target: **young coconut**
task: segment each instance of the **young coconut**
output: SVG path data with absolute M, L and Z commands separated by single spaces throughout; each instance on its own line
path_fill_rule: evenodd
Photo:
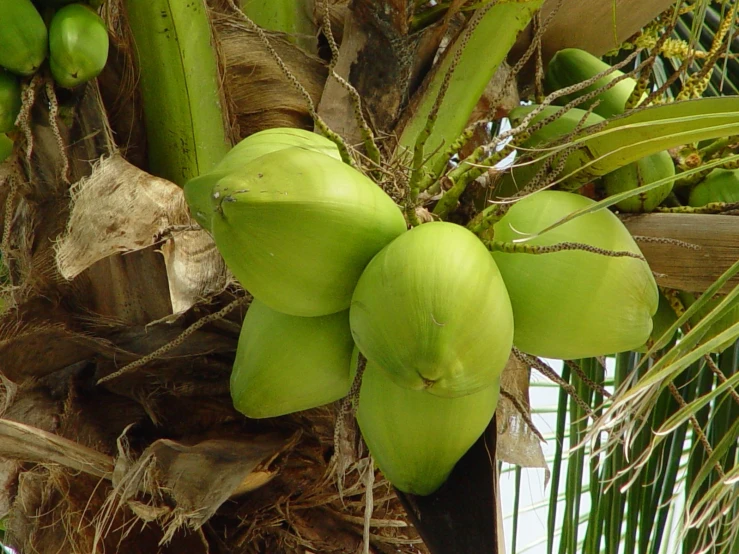
M 605 175 L 602 179 L 603 184 L 608 195 L 612 196 L 627 190 L 632 190 L 675 175 L 675 168 L 671 155 L 666 151 L 662 151 L 634 162 Z M 618 203 L 617 207 L 621 210 L 627 212 L 651 212 L 667 198 L 672 190 L 674 181 L 669 181 L 661 186 L 628 198 Z
M 354 347 L 350 331 L 347 311 L 321 317 L 309 318 L 291 316 L 275 311 L 254 299 L 244 320 L 230 382 L 231 395 L 236 409 L 250 418 L 275 417 L 320 406 L 338 400 L 348 393 L 350 386 L 350 364 Z
M 497 380 L 509 357 L 513 334 L 513 315 L 505 284 L 489 252 L 475 235 L 460 225 L 443 222 L 433 222 L 418 226 L 397 238 L 380 252 L 368 265 L 356 286 L 350 308 L 351 330 L 359 350 L 370 360 L 382 367 L 399 386 L 445 397 L 456 397 L 472 394 L 490 386 Z
M 581 83 L 607 70 L 610 66 L 598 58 L 586 51 L 574 48 L 567 48 L 556 53 L 548 63 L 544 81 L 545 92 L 549 94 L 555 91 Z M 593 111 L 604 118 L 609 118 L 624 112 L 626 103 L 630 97 L 637 83 L 633 78 L 626 77 L 611 88 L 595 97 L 579 105 L 580 109 L 586 109 L 598 101 Z M 560 97 L 555 101 L 559 104 L 564 105 L 582 96 L 605 86 L 619 77 L 623 77 L 624 73 L 618 70 L 614 70 L 605 76 L 599 79 L 589 86 L 578 91 Z M 646 94 L 642 94 L 642 100 L 646 98 Z
M 87 5 L 76 3 L 65 6 L 54 14 L 49 29 L 49 49 L 50 69 L 55 81 L 61 86 L 67 88 L 74 88 L 94 78 L 101 73 L 107 61 L 109 42 L 107 27 L 101 17 Z
M 660 339 L 677 320 L 677 316 L 668 299 L 664 295 L 659 293 L 658 308 L 652 319 L 652 329 L 648 344 L 634 350 L 643 353 L 647 352 L 652 343 Z M 676 332 L 675 330 L 668 340 L 672 340 Z
M 0 65 L 12 72 L 24 76 L 30 76 L 37 71 L 46 57 L 48 50 L 48 35 L 47 28 L 41 16 L 30 0 L 0 0 L 0 55 Z
M 295 128 L 274 128 L 262 131 L 249 136 L 238 143 L 229 151 L 213 170 L 196 178 L 189 180 L 184 187 L 185 198 L 190 208 L 192 216 L 203 228 L 210 230 L 210 221 L 213 211 L 211 196 L 215 183 L 230 172 L 240 168 L 263 155 L 291 147 L 299 147 L 327 155 L 340 161 L 341 157 L 336 145 L 328 139 L 315 133 Z
M 544 146 L 573 132 L 579 128 L 585 128 L 603 122 L 604 118 L 594 113 L 589 113 L 584 110 L 574 108 L 569 110 L 540 129 L 532 133 L 521 145 L 528 150 Z M 496 196 L 507 197 L 514 195 L 527 186 L 541 168 L 545 162 L 542 160 L 537 162 L 512 167 L 510 172 L 505 173 L 496 188 Z M 539 107 L 538 105 L 518 106 L 509 113 L 509 118 L 514 127 L 519 125 L 527 115 Z M 531 121 L 532 125 L 552 116 L 559 112 L 562 108 L 555 106 L 547 106 Z M 545 155 L 542 150 L 541 155 Z
M 658 289 L 650 269 L 645 261 L 632 257 L 615 257 L 578 250 L 569 250 L 543 254 L 493 252 L 493 256 L 502 274 L 510 296 L 515 319 L 514 345 L 526 353 L 549 358 L 574 359 L 604 355 L 638 348 L 645 344 L 652 330 L 652 318 L 658 307 Z M 593 204 L 592 200 L 572 193 L 544 190 L 519 200 L 494 227 L 494 240 L 510 243 L 527 235 L 537 233 L 575 211 Z M 547 246 L 565 242 L 575 242 L 610 251 L 625 251 L 641 256 L 640 251 L 627 229 L 613 213 L 607 210 L 600 210 L 572 220 L 525 243 L 531 246 Z
M 730 170 L 718 168 L 710 172 L 705 179 L 696 185 L 692 190 L 689 197 L 689 205 L 693 207 L 701 207 L 711 203 L 717 202 L 732 203 L 739 202 L 739 170 Z
M 15 121 L 20 111 L 22 103 L 20 82 L 15 75 L 0 68 L 0 133 L 5 133 L 14 129 L 15 125 Z
M 215 184 L 211 197 L 213 213 L 211 229 L 215 242 L 227 265 L 239 282 L 257 298 L 275 310 L 298 316 L 322 316 L 348 309 L 357 281 L 366 265 L 378 251 L 407 229 L 400 210 L 389 196 L 360 172 L 332 157 L 297 147 L 291 147 L 262 156 L 223 177 Z
M 233 147 L 216 167 L 216 170 L 228 171 L 239 168 L 245 164 L 263 155 L 292 146 L 302 148 L 327 155 L 341 162 L 341 156 L 337 146 L 330 140 L 318 134 L 298 128 L 272 128 L 251 135 L 241 141 Z
M 418 495 L 432 494 L 444 483 L 459 460 L 484 432 L 496 409 L 499 393 L 499 383 L 497 378 L 486 388 L 476 393 L 458 398 L 441 398 L 423 390 L 412 390 L 399 386 L 375 363 L 369 360 L 363 374 L 357 416 L 361 433 L 377 465 L 389 481 L 401 491 Z

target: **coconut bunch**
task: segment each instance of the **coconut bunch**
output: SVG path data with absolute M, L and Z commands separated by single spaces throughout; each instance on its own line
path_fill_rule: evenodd
M 298 129 L 273 129 L 252 135 L 237 145 L 209 172 L 187 182 L 184 192 L 194 218 L 209 231 L 233 275 L 255 298 L 244 321 L 231 380 L 232 395 L 236 408 L 251 418 L 273 417 L 330 403 L 347 395 L 359 366 L 363 368 L 357 413 L 360 430 L 380 469 L 399 490 L 425 496 L 440 488 L 457 462 L 486 429 L 496 408 L 501 374 L 514 346 L 531 355 L 568 359 L 602 355 L 641 347 L 649 339 L 658 302 L 657 286 L 632 237 L 613 213 L 599 210 L 548 230 L 556 221 L 594 203 L 589 198 L 566 192 L 541 191 L 517 202 L 492 228 L 494 245 L 512 244 L 527 236 L 527 249 L 490 248 L 467 228 L 448 222 L 430 222 L 408 230 L 400 209 L 375 183 L 342 161 L 335 145 L 326 138 Z M 578 249 L 558 250 L 561 243 L 578 244 Z M 362 353 L 367 365 L 357 363 Z
M 505 284 L 488 250 L 474 234 L 459 225 L 440 221 L 408 230 L 400 209 L 376 184 L 341 160 L 336 146 L 325 138 L 299 129 L 273 129 L 252 135 L 233 148 L 213 170 L 186 183 L 184 192 L 193 216 L 209 232 L 236 279 L 255 297 L 244 320 L 231 380 L 231 391 L 235 407 L 250 418 L 273 417 L 330 403 L 348 394 L 361 352 L 366 359 L 357 415 L 362 434 L 383 473 L 402 491 L 426 495 L 440 487 L 456 463 L 485 430 L 496 408 L 500 376 L 512 348 L 513 316 Z
M 22 106 L 21 84 L 37 73 L 47 56 L 52 77 L 59 86 L 71 89 L 86 83 L 101 73 L 107 61 L 109 41 L 107 27 L 96 11 L 85 3 L 74 3 L 58 0 L 39 0 L 36 5 L 30 0 L 0 0 L 0 102 L 0 164 L 9 157 L 14 143 L 8 134 L 16 131 L 16 122 Z M 48 18 L 48 31 L 44 17 Z

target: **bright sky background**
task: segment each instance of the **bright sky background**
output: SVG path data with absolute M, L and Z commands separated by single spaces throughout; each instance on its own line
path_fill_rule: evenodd
M 544 487 L 545 473 L 543 469 L 523 469 L 521 479 L 521 491 L 519 513 L 519 527 L 516 554 L 546 554 L 546 524 L 551 483 Z M 547 440 L 543 447 L 544 455 L 550 467 L 555 451 L 554 435 L 559 388 L 548 386 L 535 386 L 535 384 L 549 384 L 548 380 L 533 369 L 531 378 L 530 399 L 532 408 L 536 410 L 551 410 L 551 413 L 533 413 L 532 418 L 534 423 Z M 512 518 L 515 484 L 514 466 L 504 463 L 500 483 L 506 541 L 506 554 L 512 553 Z M 590 492 L 583 494 L 581 502 L 581 516 L 590 509 Z M 607 358 L 607 378 L 614 378 L 615 362 L 613 358 Z M 678 533 L 666 533 L 671 538 L 669 547 L 663 544 L 662 552 L 674 552 L 674 540 Z M 557 360 L 544 360 L 560 374 L 563 362 Z M 675 506 L 679 514 L 682 509 L 682 497 L 678 497 Z M 566 462 L 563 466 L 560 492 L 563 488 L 566 470 Z M 584 536 L 586 525 L 581 525 L 580 537 Z M 559 523 L 562 519 L 562 510 L 558 510 L 557 518 Z M 555 540 L 554 554 L 558 552 L 559 543 Z M 569 426 L 569 416 L 565 424 Z

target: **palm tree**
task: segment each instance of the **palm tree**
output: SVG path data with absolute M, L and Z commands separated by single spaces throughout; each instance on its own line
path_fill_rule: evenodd
M 173 2 L 110 0 L 101 8 L 112 41 L 105 70 L 94 80 L 71 91 L 55 86 L 46 66 L 23 81 L 23 104 L 15 125 L 13 154 L 0 165 L 3 275 L 0 311 L 0 502 L 1 540 L 20 552 L 337 552 L 503 552 L 496 459 L 534 468 L 543 463 L 528 394 L 530 372 L 541 371 L 561 387 L 556 440 L 585 445 L 570 455 L 559 445 L 553 465 L 549 551 L 572 552 L 659 552 L 673 491 L 684 490 L 687 522 L 694 524 L 682 543 L 684 554 L 711 547 L 729 553 L 737 543 L 735 475 L 737 346 L 713 352 L 739 335 L 734 312 L 738 240 L 731 214 L 736 200 L 692 209 L 683 194 L 716 167 L 734 168 L 739 121 L 736 99 L 693 103 L 687 115 L 670 97 L 722 95 L 720 75 L 733 77 L 736 6 L 729 3 L 620 0 L 593 6 L 575 0 L 475 1 L 321 0 Z M 252 297 L 232 278 L 211 238 L 191 217 L 181 187 L 190 179 L 208 172 L 237 140 L 277 126 L 316 129 L 336 142 L 345 160 L 373 178 L 403 209 L 410 226 L 438 218 L 469 226 L 495 250 L 487 231 L 500 213 L 487 201 L 501 176 L 491 168 L 519 147 L 518 157 L 547 165 L 528 184 L 575 188 L 597 200 L 588 211 L 606 208 L 648 190 L 644 188 L 606 197 L 590 183 L 649 154 L 670 149 L 682 184 L 654 212 L 625 219 L 677 315 L 648 352 L 617 354 L 613 380 L 606 379 L 603 358 L 568 361 L 560 375 L 539 358 L 516 351 L 505 371 L 497 416 L 438 492 L 425 498 L 396 491 L 372 463 L 352 415 L 356 392 L 343 401 L 279 418 L 247 419 L 233 408 L 228 386 L 242 321 Z M 551 148 L 525 148 L 537 120 L 505 133 L 499 122 L 526 97 L 545 105 L 556 99 L 542 90 L 541 71 L 557 50 L 580 47 L 621 66 L 646 90 L 658 89 L 653 107 L 635 109 L 586 131 L 580 123 L 565 137 L 549 136 Z M 607 161 L 589 166 L 576 156 L 587 148 Z M 566 526 L 555 530 L 562 483 Z M 578 506 L 584 491 L 595 501 L 587 516 Z M 633 134 L 637 121 L 644 121 L 645 135 Z M 584 519 L 588 530 L 578 535 L 577 524 Z M 681 298 L 677 291 L 708 294 Z M 728 292 L 723 303 L 710 297 Z M 558 474 L 568 459 L 566 479 Z

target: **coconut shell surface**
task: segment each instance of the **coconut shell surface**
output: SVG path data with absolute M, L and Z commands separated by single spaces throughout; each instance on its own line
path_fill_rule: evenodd
M 363 375 L 357 417 L 361 432 L 378 466 L 391 483 L 401 491 L 418 495 L 428 495 L 437 490 L 446 480 L 455 465 L 484 432 L 495 411 L 499 393 L 498 381 L 478 393 L 458 398 L 442 398 L 423 390 L 412 390 L 397 386 L 378 365 L 368 361 Z
M 213 205 L 212 233 L 217 246 L 237 280 L 256 298 L 278 311 L 296 316 L 322 316 L 347 309 L 357 282 L 367 263 L 387 244 L 407 229 L 399 207 L 375 183 L 353 168 L 329 156 L 294 147 L 264 155 L 218 181 L 211 196 Z
M 614 257 L 581 250 L 568 250 L 544 254 L 494 252 L 493 256 L 503 276 L 512 302 L 515 321 L 514 345 L 528 354 L 557 359 L 574 359 L 605 355 L 638 348 L 646 342 L 652 330 L 652 318 L 658 307 L 658 289 L 648 263 L 632 257 Z M 593 205 L 593 201 L 580 195 L 559 191 L 540 191 L 517 202 L 494 227 L 495 241 L 511 242 L 541 231 L 574 211 Z M 573 242 L 611 251 L 626 251 L 641 255 L 640 251 L 627 229 L 613 213 L 607 210 L 601 210 L 574 219 L 524 243 L 530 246 L 548 246 L 566 242 Z
M 362 275 L 353 296 L 350 312 L 351 327 L 356 344 L 365 357 L 381 366 L 398 385 L 416 390 L 425 390 L 434 395 L 453 397 L 476 393 L 492 385 L 498 378 L 508 359 L 513 331 L 513 320 L 510 302 L 500 273 L 486 248 L 474 234 L 459 225 L 443 222 L 433 222 L 418 226 L 397 238 L 374 258 Z
M 257 300 L 253 300 L 243 324 L 230 384 L 232 397 L 237 410 L 252 418 L 274 417 L 320 406 L 338 400 L 349 392 L 350 383 L 350 364 L 354 345 L 349 328 L 348 312 L 313 318 L 291 316 L 274 311 Z
M 340 161 L 341 157 L 335 144 L 326 138 L 311 132 L 294 128 L 275 128 L 258 132 L 244 139 L 234 146 L 217 165 L 213 170 L 188 181 L 184 187 L 185 194 L 192 216 L 204 228 L 210 231 L 210 223 L 213 213 L 213 204 L 211 198 L 215 184 L 223 177 L 264 155 L 291 147 L 299 147 L 324 154 Z

